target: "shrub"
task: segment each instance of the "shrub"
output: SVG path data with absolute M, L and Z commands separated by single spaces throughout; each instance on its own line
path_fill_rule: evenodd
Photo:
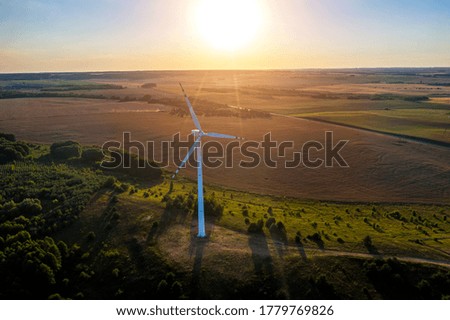
M 21 160 L 30 154 L 30 151 L 28 145 L 22 142 L 14 142 L 1 137 L 0 138 L 0 164 L 2 164 L 17 160 Z
M 258 222 L 254 223 L 250 223 L 249 227 L 248 228 L 248 232 L 251 233 L 263 233 L 263 224 L 264 226 L 263 220 L 258 220 Z
M 285 233 L 286 233 L 286 230 L 284 224 L 280 221 L 278 222 L 276 223 L 278 224 L 276 224 L 279 231 Z
M 397 211 L 391 213 L 390 214 L 389 212 L 388 217 L 398 220 L 405 222 L 407 222 L 407 219 L 401 215 L 401 213 Z
M 143 83 L 145 84 L 141 85 L 141 88 L 154 88 L 158 85 L 155 83 Z
M 177 298 L 181 296 L 183 291 L 183 289 L 181 283 L 179 281 L 174 281 L 171 287 L 171 290 L 173 298 Z
M 113 204 L 117 203 L 119 201 L 117 195 L 113 195 L 110 200 L 110 203 Z
M 102 160 L 104 156 L 102 150 L 98 148 L 87 148 L 89 149 L 84 149 L 81 156 L 82 160 L 89 162 L 97 162 Z
M 112 271 L 112 273 L 113 277 L 118 278 L 120 273 L 119 269 L 118 268 L 114 268 Z
M 317 244 L 319 248 L 323 249 L 324 247 L 324 243 L 320 234 L 316 232 L 312 235 L 309 235 L 308 234 L 307 239 L 312 241 L 316 243 Z
M 168 284 L 169 284 L 173 283 L 175 278 L 175 274 L 173 272 L 170 272 L 166 273 L 166 274 L 165 278 Z
M 216 200 L 214 196 L 209 196 L 205 198 L 204 199 L 204 208 L 205 214 L 218 218 L 222 216 L 224 208 L 223 205 Z
M 109 176 L 105 181 L 103 185 L 104 187 L 109 188 L 114 186 L 116 182 L 116 181 L 115 177 L 111 176 Z
M 427 96 L 407 96 L 403 98 L 403 100 L 412 102 L 425 101 L 429 100 L 429 97 Z
M 275 218 L 272 217 L 268 219 L 265 224 L 266 228 L 270 229 L 271 225 L 276 223 L 276 222 Z
M 50 150 L 50 154 L 53 158 L 58 159 L 80 158 L 82 151 L 81 145 L 77 142 L 73 141 L 66 141 L 62 142 L 56 142 L 51 145 Z
M 21 214 L 31 216 L 40 214 L 42 211 L 42 207 L 41 203 L 39 199 L 31 198 L 27 198 L 17 205 L 17 207 L 19 214 Z
M 75 296 L 75 299 L 84 299 L 85 296 L 84 295 L 82 292 L 78 292 Z
M 164 279 L 160 281 L 157 287 L 157 292 L 159 296 L 163 298 L 167 298 L 169 291 L 169 286 L 166 280 L 164 280 Z
M 278 230 L 275 223 L 273 225 L 272 223 L 270 227 L 269 228 L 270 235 L 271 234 L 273 235 L 278 233 Z
M 192 209 L 192 207 L 188 205 L 188 203 L 182 195 L 178 195 L 174 198 L 172 198 L 168 195 L 165 195 L 161 201 L 166 202 L 166 210 L 173 211 L 178 211 L 187 213 L 188 212 Z
M 320 274 L 315 280 L 311 279 L 310 281 L 313 288 L 312 292 L 309 294 L 314 294 L 313 299 L 335 299 L 337 298 L 337 294 L 335 289 L 333 285 L 329 282 L 326 276 L 322 274 Z
M 363 243 L 364 245 L 371 254 L 376 254 L 378 253 L 377 250 L 373 244 L 372 239 L 368 234 L 363 240 Z
M 118 185 L 117 189 L 116 187 L 117 191 L 121 192 L 125 192 L 129 190 L 130 186 L 130 184 L 126 183 L 121 183 L 119 187 Z
M 62 241 L 59 241 L 57 244 L 57 246 L 60 252 L 61 257 L 63 258 L 67 258 L 69 255 L 69 250 L 66 243 Z
M 48 298 L 48 300 L 63 300 L 63 299 L 59 293 L 53 293 L 55 294 L 51 294 Z
M 88 233 L 87 238 L 88 241 L 92 241 L 95 240 L 96 236 L 94 232 L 92 231 Z
M 16 140 L 16 138 L 14 134 L 5 133 L 1 133 L 0 131 L 0 138 L 5 138 L 3 139 L 13 142 L 17 141 Z

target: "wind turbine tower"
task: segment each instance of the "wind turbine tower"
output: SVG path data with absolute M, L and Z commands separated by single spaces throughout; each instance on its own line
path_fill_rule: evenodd
M 206 236 L 205 228 L 204 205 L 203 188 L 202 159 L 202 155 L 201 140 L 203 136 L 216 138 L 237 139 L 242 139 L 236 136 L 225 134 L 210 132 L 205 132 L 203 131 L 189 99 L 180 82 L 180 85 L 196 129 L 191 130 L 195 140 L 195 141 L 189 150 L 187 154 L 175 172 L 172 176 L 172 180 L 177 175 L 180 170 L 185 164 L 194 151 L 195 149 L 197 153 L 197 174 L 198 196 L 198 238 L 205 238 Z

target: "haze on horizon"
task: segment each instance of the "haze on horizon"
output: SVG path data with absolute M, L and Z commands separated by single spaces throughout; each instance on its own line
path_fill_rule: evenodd
M 133 1 L 103 0 L 94 1 L 84 0 L 32 0 L 16 1 L 0 0 L 0 73 L 15 72 L 74 71 L 208 69 L 283 69 L 308 68 L 399 67 L 450 67 L 450 1 L 436 0 L 365 1 L 361 0 L 239 0 L 137 0 Z

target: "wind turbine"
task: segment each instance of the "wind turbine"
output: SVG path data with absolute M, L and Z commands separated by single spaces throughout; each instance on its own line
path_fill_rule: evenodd
M 204 207 L 203 187 L 202 164 L 202 155 L 201 140 L 203 136 L 210 137 L 218 138 L 237 139 L 242 139 L 236 136 L 224 134 L 219 133 L 209 132 L 208 133 L 203 131 L 196 115 L 190 102 L 188 97 L 185 92 L 180 82 L 180 86 L 184 95 L 187 104 L 196 129 L 191 130 L 195 140 L 195 141 L 189 150 L 187 154 L 175 172 L 172 176 L 172 180 L 188 160 L 196 148 L 197 154 L 197 163 L 198 197 L 198 238 L 206 238 L 205 228 Z

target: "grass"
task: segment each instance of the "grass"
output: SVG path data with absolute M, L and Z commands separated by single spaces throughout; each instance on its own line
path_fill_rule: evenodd
M 224 212 L 221 218 L 215 222 L 218 226 L 240 233 L 247 233 L 248 222 L 256 222 L 261 219 L 265 222 L 272 217 L 277 221 L 282 222 L 286 228 L 289 245 L 295 246 L 295 237 L 299 231 L 302 240 L 307 248 L 317 249 L 317 245 L 313 241 L 306 239 L 309 234 L 320 233 L 326 249 L 366 253 L 368 252 L 363 243 L 364 237 L 369 236 L 373 239 L 374 245 L 380 253 L 388 254 L 441 259 L 448 259 L 450 244 L 450 222 L 449 218 L 450 210 L 449 206 L 410 204 L 332 203 L 261 195 L 238 191 L 225 189 L 213 186 L 206 186 L 205 196 L 214 196 L 218 202 L 224 204 Z M 169 181 L 164 182 L 148 189 L 141 189 L 132 195 L 124 194 L 119 197 L 132 198 L 136 206 L 139 202 L 143 206 L 152 206 L 164 208 L 163 197 L 169 190 Z M 191 192 L 196 193 L 196 183 L 185 179 L 175 181 L 171 196 L 181 195 L 186 196 Z M 268 229 L 264 226 L 263 230 L 266 237 L 272 237 Z M 268 213 L 270 206 L 272 214 Z M 244 207 L 249 214 L 244 213 Z M 144 197 L 147 192 L 150 196 Z
M 295 116 L 324 120 L 358 127 L 368 129 L 397 134 L 401 134 L 446 142 L 450 142 L 450 132 L 448 132 L 449 126 L 448 110 L 438 109 L 433 109 L 418 108 L 414 109 L 375 110 L 366 111 L 321 112 L 296 114 Z
M 191 298 L 220 299 L 232 297 L 246 299 L 283 298 L 330 298 L 334 289 L 340 298 L 362 299 L 388 297 L 389 292 L 378 288 L 377 282 L 368 278 L 366 263 L 371 256 L 362 241 L 366 236 L 370 236 L 374 247 L 378 253 L 398 257 L 402 262 L 407 257 L 448 261 L 450 243 L 449 206 L 411 204 L 351 203 L 322 202 L 255 194 L 206 185 L 205 197 L 214 196 L 224 207 L 223 215 L 207 226 L 208 240 L 196 240 L 196 218 L 193 210 L 182 216 L 166 211 L 163 199 L 170 189 L 170 179 L 151 187 L 139 181 L 128 181 L 131 187 L 125 192 L 117 194 L 115 206 L 118 217 L 111 227 L 106 227 L 109 217 L 107 208 L 112 196 L 109 192 L 103 193 L 90 204 L 77 222 L 64 233 L 68 241 L 82 238 L 87 249 L 94 258 L 97 252 L 103 253 L 117 250 L 124 261 L 118 265 L 120 272 L 138 278 L 162 279 L 171 269 L 183 284 L 184 295 Z M 264 227 L 261 235 L 248 234 L 245 218 L 253 222 L 271 217 L 283 222 L 286 228 L 288 241 L 282 244 Z M 429 278 L 441 269 L 431 266 L 401 262 L 405 273 L 413 284 L 418 283 L 422 277 Z M 196 183 L 181 176 L 173 183 L 172 197 L 196 192 Z M 169 217 L 175 217 L 165 228 L 155 232 L 152 226 Z M 319 249 L 317 244 L 306 237 L 319 233 L 324 243 L 324 250 Z M 96 232 L 95 242 L 90 242 L 86 236 L 90 231 Z M 302 248 L 295 242 L 297 232 L 301 233 Z M 323 275 L 326 280 L 325 290 L 320 284 Z M 248 211 L 248 218 L 242 214 L 244 205 Z M 129 294 L 130 286 L 126 284 L 125 294 Z M 307 258 L 301 257 L 301 249 Z

